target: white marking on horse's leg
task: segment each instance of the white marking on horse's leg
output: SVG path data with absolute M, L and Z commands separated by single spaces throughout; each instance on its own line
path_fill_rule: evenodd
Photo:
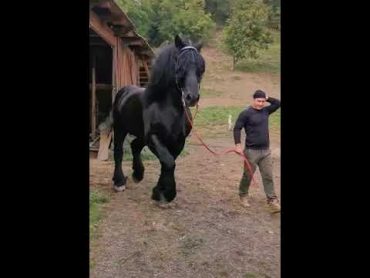
M 116 186 L 114 185 L 113 187 L 116 192 L 121 192 L 125 190 L 126 188 L 126 186 L 124 185 L 120 186 Z

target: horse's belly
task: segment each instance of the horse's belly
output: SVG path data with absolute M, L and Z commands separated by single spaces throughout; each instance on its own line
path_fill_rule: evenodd
M 143 129 L 144 131 L 143 122 L 143 112 L 142 103 L 139 95 L 138 94 L 134 94 L 128 98 L 122 110 L 122 122 L 123 122 L 128 133 L 137 137 L 143 137 Z

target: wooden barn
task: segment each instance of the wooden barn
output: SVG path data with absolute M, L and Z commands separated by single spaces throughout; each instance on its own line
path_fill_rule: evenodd
M 137 85 L 145 87 L 149 79 L 150 67 L 151 61 L 154 56 L 154 52 L 145 39 L 138 34 L 133 23 L 119 6 L 112 0 L 90 0 L 89 33 L 89 48 L 90 56 L 89 77 L 90 99 L 90 148 L 94 150 L 98 150 L 99 139 L 103 141 L 98 127 L 106 118 L 109 114 L 115 94 L 122 87 L 126 85 Z M 100 150 L 102 143 L 100 142 Z

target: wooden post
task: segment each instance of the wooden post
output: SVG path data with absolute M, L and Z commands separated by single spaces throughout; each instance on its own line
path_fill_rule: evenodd
M 117 46 L 113 47 L 112 48 L 112 88 L 112 106 L 113 104 L 117 89 L 116 74 L 116 48 Z
M 93 53 L 93 57 L 92 74 L 92 88 L 91 93 L 92 91 L 92 96 L 91 119 L 91 127 L 92 137 L 94 138 L 96 135 L 96 60 L 95 53 Z
M 137 70 L 137 74 L 136 81 L 137 79 L 137 84 L 139 87 L 141 83 L 140 76 L 140 69 L 141 67 L 140 62 L 142 62 L 142 60 L 138 57 L 136 55 L 137 59 L 137 66 L 138 66 Z
M 143 59 L 143 63 L 145 70 L 147 74 L 148 79 L 149 79 L 149 75 L 150 75 L 149 69 L 147 63 L 148 62 Z

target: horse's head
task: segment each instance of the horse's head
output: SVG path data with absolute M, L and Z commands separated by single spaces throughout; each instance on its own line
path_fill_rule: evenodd
M 199 100 L 200 96 L 200 83 L 203 75 L 205 71 L 205 62 L 203 58 L 200 53 L 201 48 L 203 44 L 200 43 L 193 45 L 191 43 L 187 43 L 183 40 L 177 35 L 175 37 L 175 45 L 178 50 L 176 60 L 176 82 L 179 89 L 181 90 L 183 99 L 184 99 L 186 106 L 192 106 L 196 105 Z

